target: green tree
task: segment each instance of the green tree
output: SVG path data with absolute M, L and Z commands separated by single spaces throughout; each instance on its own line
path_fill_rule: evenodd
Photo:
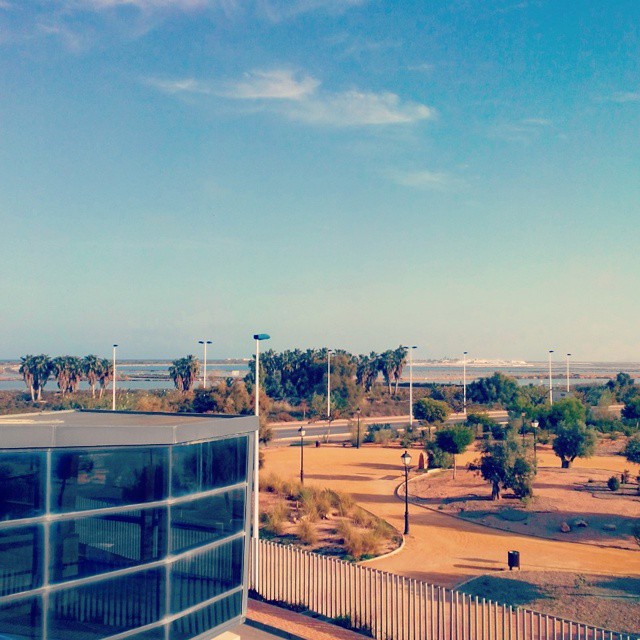
M 624 408 L 622 410 L 622 417 L 628 420 L 640 420 L 640 395 L 636 395 L 630 397 L 626 400 Z
M 508 408 L 516 403 L 518 396 L 518 385 L 515 379 L 498 372 L 495 372 L 492 376 L 479 379 L 470 383 L 467 388 L 467 396 L 469 401 L 480 404 L 491 405 L 498 404 L 504 407 Z
M 199 374 L 200 368 L 199 360 L 192 355 L 187 356 L 173 361 L 169 369 L 169 375 L 172 379 L 176 388 L 183 393 L 191 391 Z
M 108 359 L 104 358 L 99 360 L 98 371 L 98 380 L 100 387 L 99 396 L 100 400 L 103 396 L 104 391 L 108 385 L 113 379 L 114 373 L 113 363 Z
M 41 401 L 42 390 L 45 386 L 51 374 L 51 360 L 47 355 L 41 354 L 36 356 L 28 355 L 21 358 L 21 364 L 19 370 L 31 394 L 32 401 Z
M 480 465 L 480 472 L 483 478 L 492 485 L 492 500 L 499 500 L 501 496 L 501 491 L 512 488 L 516 497 L 522 498 L 533 495 L 533 480 L 535 476 L 535 467 L 526 459 L 523 448 L 512 438 L 504 441 L 490 442 L 485 443 Z
M 557 456 L 561 459 L 562 468 L 569 468 L 576 457 L 591 457 L 595 451 L 596 439 L 596 434 L 594 430 L 586 426 L 584 422 L 578 422 L 574 423 L 561 423 L 558 425 L 552 447 Z
M 614 380 L 610 380 L 606 383 L 606 387 L 611 391 L 618 402 L 626 402 L 627 400 L 636 390 L 633 378 L 627 373 L 619 372 Z
M 421 420 L 430 425 L 438 424 L 443 422 L 448 418 L 451 413 L 451 408 L 447 403 L 427 397 L 421 399 L 414 404 L 414 417 L 419 420 Z
M 95 398 L 95 389 L 99 379 L 101 367 L 100 359 L 96 356 L 91 354 L 84 357 L 82 361 L 82 370 L 90 386 L 92 393 L 92 397 Z
M 640 433 L 636 433 L 635 435 L 630 438 L 627 442 L 624 453 L 628 461 L 640 464 Z
M 357 357 L 356 378 L 356 383 L 364 388 L 365 392 L 370 392 L 377 379 L 379 374 L 379 369 L 378 365 L 379 355 L 372 351 L 369 355 L 361 355 Z
M 574 397 L 568 397 L 555 402 L 548 412 L 544 421 L 544 427 L 551 430 L 555 431 L 560 424 L 575 424 L 580 422 L 584 423 L 586 421 L 587 411 L 586 407 L 581 401 Z
M 493 427 L 497 426 L 498 423 L 487 414 L 485 413 L 469 413 L 465 423 L 467 427 L 475 430 L 479 430 L 478 436 L 491 431 Z
M 72 356 L 61 356 L 54 358 L 51 362 L 51 371 L 57 380 L 58 386 L 63 397 L 68 393 L 76 392 L 82 377 L 82 362 L 78 357 Z
M 456 456 L 464 452 L 474 439 L 473 430 L 463 425 L 454 425 L 448 428 L 436 431 L 436 443 L 439 448 L 453 456 L 453 477 L 456 478 Z

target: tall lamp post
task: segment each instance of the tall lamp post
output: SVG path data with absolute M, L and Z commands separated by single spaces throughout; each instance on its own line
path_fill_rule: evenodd
M 467 411 L 467 406 L 466 383 L 466 363 L 468 351 L 464 351 L 463 354 L 463 412 L 466 417 Z
M 570 381 L 569 383 L 570 375 L 570 371 L 569 358 L 570 358 L 572 354 L 567 352 L 566 357 L 566 388 L 567 394 L 570 390 Z
M 539 426 L 539 424 L 538 420 L 533 420 L 531 424 L 532 430 L 533 428 L 534 442 L 534 458 L 537 463 L 537 430 Z
M 414 414 L 413 405 L 413 355 L 412 357 L 413 350 L 417 349 L 417 346 L 410 346 L 409 349 L 409 393 L 410 415 L 410 427 L 414 426 L 413 425 Z
M 552 364 L 551 357 L 554 352 L 553 350 L 549 350 L 549 395 L 550 405 L 553 405 L 553 395 L 552 374 Z
M 331 356 L 332 350 L 327 348 L 327 419 L 330 423 L 331 419 L 331 377 L 330 379 L 331 371 Z
M 258 588 L 259 573 L 258 550 L 259 528 L 259 420 L 255 436 L 253 481 L 254 487 L 253 522 L 252 533 L 252 537 L 254 541 L 253 555 L 254 579 L 254 588 Z M 259 347 L 260 341 L 271 339 L 268 334 L 262 333 L 253 335 L 256 345 L 255 382 L 255 415 L 259 418 Z
M 406 451 L 401 455 L 401 459 L 405 469 L 405 512 L 404 516 L 405 518 L 404 535 L 409 534 L 409 522 L 408 499 L 408 473 L 410 468 L 411 458 L 410 454 Z
M 357 417 L 357 437 L 356 448 L 360 449 L 360 425 L 361 409 L 359 406 L 356 411 Z
M 209 340 L 201 340 L 197 342 L 204 346 L 203 372 L 203 389 L 206 389 L 207 383 L 207 346 L 213 343 Z
M 302 426 L 298 430 L 300 437 L 300 480 L 302 486 L 304 483 L 304 442 L 305 430 Z
M 113 375 L 112 398 L 112 411 L 116 411 L 116 350 L 119 344 L 113 344 Z

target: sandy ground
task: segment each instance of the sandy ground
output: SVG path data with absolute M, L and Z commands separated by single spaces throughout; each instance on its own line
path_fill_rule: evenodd
M 632 533 L 633 526 L 640 522 L 640 496 L 635 478 L 615 493 L 608 489 L 607 481 L 613 474 L 611 470 L 575 468 L 561 469 L 557 464 L 553 467 L 539 467 L 534 486 L 535 496 L 525 504 L 506 491 L 501 501 L 490 501 L 490 485 L 483 480 L 478 472 L 458 469 L 455 481 L 449 470 L 416 478 L 410 484 L 410 497 L 426 506 L 479 523 L 521 534 L 635 550 L 639 549 Z M 564 522 L 572 528 L 569 532 L 561 532 L 560 527 Z
M 376 568 L 451 587 L 457 585 L 474 576 L 506 569 L 507 550 L 516 549 L 520 551 L 523 571 L 540 571 L 544 570 L 625 576 L 640 576 L 640 551 L 597 547 L 561 541 L 540 539 L 493 529 L 417 505 L 410 505 L 411 528 L 404 549 L 398 554 L 371 562 Z M 365 508 L 402 530 L 404 510 L 403 505 L 393 493 L 402 480 L 401 454 L 403 449 L 370 447 L 358 449 L 326 445 L 319 448 L 306 448 L 305 453 L 305 480 L 311 484 L 347 491 Z M 299 472 L 299 450 L 295 448 L 266 449 L 266 471 L 272 471 L 284 477 L 295 478 Z M 575 469 L 604 469 L 619 472 L 630 466 L 621 456 L 599 456 L 591 459 L 575 461 Z M 541 452 L 539 458 L 540 466 L 559 466 L 559 460 L 550 452 Z M 476 451 L 458 457 L 461 466 L 478 456 Z M 631 465 L 632 474 L 639 473 L 637 465 Z M 417 450 L 412 452 L 415 462 L 420 454 Z

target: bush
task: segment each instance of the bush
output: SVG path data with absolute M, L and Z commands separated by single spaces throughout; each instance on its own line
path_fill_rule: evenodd
M 263 514 L 263 518 L 264 528 L 267 532 L 278 536 L 283 534 L 288 517 L 288 510 L 286 504 L 281 501 L 275 504 L 270 511 Z
M 628 440 L 627 444 L 624 451 L 624 454 L 630 462 L 640 463 L 640 434 L 636 434 Z
M 428 459 L 428 468 L 440 468 L 447 469 L 452 467 L 453 463 L 453 456 L 439 448 L 436 443 L 430 441 L 425 448 Z
M 316 544 L 318 541 L 318 536 L 315 528 L 311 522 L 307 520 L 302 520 L 298 526 L 298 536 L 305 544 L 312 545 Z
M 608 479 L 607 484 L 608 488 L 612 491 L 618 491 L 620 487 L 620 479 L 616 476 L 612 476 Z

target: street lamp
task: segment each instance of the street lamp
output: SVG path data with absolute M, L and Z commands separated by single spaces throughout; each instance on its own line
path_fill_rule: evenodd
M 258 546 L 259 530 L 259 422 L 258 420 L 256 435 L 255 433 L 253 484 L 254 484 L 253 493 L 254 502 L 253 507 L 253 518 L 252 537 L 254 540 L 253 556 L 254 576 L 254 583 L 257 589 L 259 578 Z M 269 335 L 264 333 L 254 334 L 253 337 L 256 342 L 255 383 L 255 415 L 259 418 L 259 341 L 271 339 Z
M 359 406 L 356 411 L 357 417 L 357 441 L 356 448 L 360 449 L 360 425 L 361 409 Z
M 409 349 L 409 374 L 410 372 L 409 381 L 409 393 L 410 415 L 410 427 L 414 426 L 413 425 L 414 414 L 413 405 L 413 358 L 412 354 L 413 350 L 417 349 L 417 346 L 410 346 Z
M 550 405 L 553 405 L 553 396 L 552 375 L 552 365 L 551 356 L 554 352 L 553 350 L 549 350 L 549 395 Z
M 119 344 L 113 344 L 113 376 L 112 399 L 112 411 L 116 411 L 116 350 Z
M 300 480 L 301 484 L 304 484 L 304 454 L 303 456 L 304 448 L 304 442 L 305 430 L 302 426 L 297 430 L 300 435 Z
M 570 358 L 572 354 L 567 352 L 566 357 L 566 388 L 567 394 L 570 390 L 570 385 L 569 380 L 570 376 L 569 365 L 569 358 Z
M 522 412 L 521 417 L 522 422 L 521 427 L 522 439 L 523 447 L 525 444 L 525 414 L 526 413 Z
M 408 473 L 410 468 L 411 458 L 410 454 L 406 451 L 401 455 L 401 459 L 404 465 L 405 469 L 405 520 L 404 535 L 409 534 L 409 522 L 408 499 Z
M 327 348 L 327 419 L 330 423 L 331 417 L 331 381 L 330 376 L 331 374 L 330 361 L 332 350 Z
M 467 408 L 466 385 L 466 357 L 469 352 L 465 351 L 463 353 L 463 412 L 466 417 L 467 412 Z
M 201 340 L 197 342 L 204 346 L 203 374 L 203 388 L 206 389 L 207 373 L 207 346 L 213 343 L 209 340 Z
M 532 430 L 533 428 L 534 442 L 534 458 L 537 463 L 537 430 L 539 426 L 539 424 L 538 420 L 533 420 L 531 424 Z

